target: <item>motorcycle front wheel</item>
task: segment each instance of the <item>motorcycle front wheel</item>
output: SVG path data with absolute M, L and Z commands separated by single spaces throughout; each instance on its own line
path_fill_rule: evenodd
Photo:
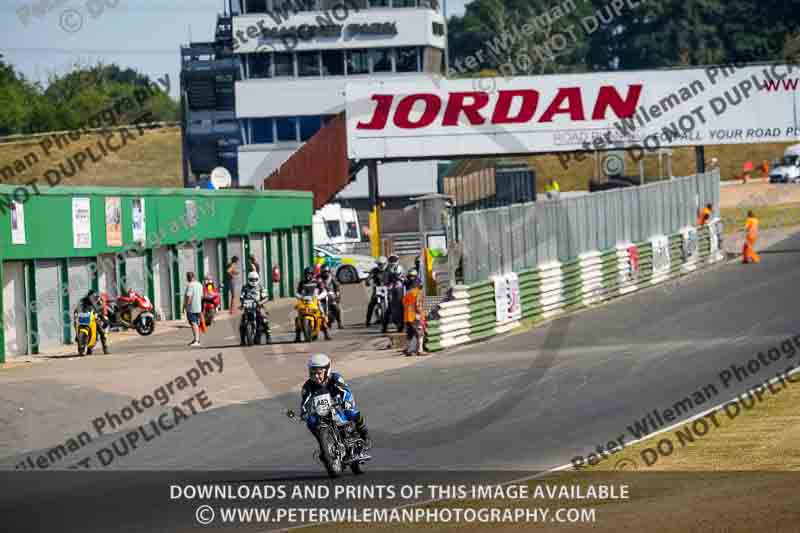
M 84 356 L 86 351 L 86 347 L 88 343 L 88 336 L 84 333 L 79 333 L 77 341 L 78 353 L 79 356 Z
M 155 321 L 150 317 L 145 317 L 137 320 L 135 325 L 137 333 L 143 336 L 148 336 L 153 333 L 155 325 Z
M 255 343 L 256 329 L 256 325 L 251 321 L 246 325 L 245 334 L 245 340 L 247 346 L 251 346 Z
M 326 429 L 320 434 L 320 439 L 322 447 L 321 452 L 323 461 L 327 470 L 329 477 L 334 478 L 338 477 L 342 471 L 342 466 L 337 451 L 338 446 L 335 439 L 331 434 L 331 429 Z
M 312 342 L 312 331 L 313 329 L 310 320 L 305 320 L 303 324 L 303 332 L 304 342 Z

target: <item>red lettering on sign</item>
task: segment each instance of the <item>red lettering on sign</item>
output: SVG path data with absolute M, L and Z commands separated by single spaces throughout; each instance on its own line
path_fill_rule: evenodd
M 395 112 L 394 123 L 397 127 L 407 129 L 415 129 L 425 127 L 431 124 L 436 118 L 441 108 L 441 100 L 436 94 L 415 94 L 404 97 L 399 103 Z M 421 117 L 415 122 L 411 122 L 409 116 L 411 109 L 417 101 L 423 101 L 425 104 L 425 109 Z
M 485 119 L 478 111 L 487 105 L 489 100 L 489 95 L 484 92 L 459 92 L 455 93 L 451 93 L 445 111 L 443 121 L 443 126 L 453 126 L 458 124 L 459 115 L 463 111 L 471 125 L 479 125 L 484 124 Z M 464 100 L 471 97 L 472 102 L 468 104 Z
M 556 96 L 538 122 L 552 122 L 554 115 L 565 113 L 569 113 L 572 120 L 581 121 L 585 120 L 585 116 L 581 94 L 581 90 L 578 86 L 571 88 L 567 88 L 559 89 Z M 565 108 L 561 107 L 561 104 L 567 100 L 568 106 Z
M 538 105 L 539 96 L 539 92 L 534 90 L 511 90 L 503 91 L 499 91 L 498 99 L 492 119 L 493 124 L 521 123 L 528 122 L 533 116 Z M 522 100 L 519 112 L 515 117 L 510 117 L 509 114 L 512 102 L 515 97 L 520 97 Z
M 393 99 L 393 95 L 373 95 L 371 99 L 377 102 L 371 122 L 366 123 L 360 122 L 357 125 L 357 129 L 383 129 L 387 122 L 391 106 Z
M 592 116 L 592 120 L 602 120 L 606 118 L 606 112 L 610 106 L 616 116 L 620 118 L 628 118 L 634 115 L 635 111 L 641 92 L 643 85 L 630 85 L 628 93 L 624 101 L 614 86 L 601 86 Z

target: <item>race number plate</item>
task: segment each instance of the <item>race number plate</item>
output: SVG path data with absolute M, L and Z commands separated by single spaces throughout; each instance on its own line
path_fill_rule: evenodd
M 91 324 L 91 313 L 80 313 L 78 316 L 78 321 L 79 325 L 87 325 L 87 326 Z
M 330 394 L 323 394 L 313 397 L 313 407 L 316 413 L 320 416 L 327 416 L 330 411 L 332 404 L 332 399 Z

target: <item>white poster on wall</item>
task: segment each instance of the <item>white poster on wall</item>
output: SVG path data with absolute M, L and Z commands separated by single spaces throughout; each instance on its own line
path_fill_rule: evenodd
M 663 235 L 651 238 L 650 240 L 652 244 L 652 254 L 653 274 L 656 275 L 669 273 L 670 267 L 670 261 L 669 238 Z
M 73 198 L 72 205 L 73 227 L 73 244 L 74 248 L 91 248 L 91 229 L 90 202 L 90 198 Z
M 691 262 L 696 258 L 698 250 L 698 237 L 696 228 L 688 227 L 681 230 L 683 241 L 683 245 L 682 249 L 684 262 Z
M 517 273 L 508 273 L 510 274 L 492 276 L 492 280 L 494 284 L 496 309 L 496 322 L 503 322 L 511 320 L 518 320 L 522 317 L 521 302 L 521 298 L 519 284 L 519 279 Z
M 146 238 L 145 207 L 145 202 L 144 198 L 136 198 L 132 200 L 132 225 L 133 241 L 144 243 Z
M 24 204 L 12 200 L 11 209 L 11 230 L 12 244 L 17 244 L 22 245 L 26 244 L 24 214 Z

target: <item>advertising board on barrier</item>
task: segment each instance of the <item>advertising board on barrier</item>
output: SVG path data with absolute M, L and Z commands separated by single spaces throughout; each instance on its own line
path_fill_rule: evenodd
M 655 276 L 668 273 L 670 269 L 670 261 L 669 238 L 663 234 L 650 239 L 652 246 L 652 255 L 653 275 Z
M 618 276 L 618 281 L 620 285 L 633 284 L 638 283 L 639 269 L 639 260 L 638 249 L 636 245 L 631 245 L 627 247 L 628 259 L 626 267 L 628 267 L 619 269 Z
M 649 149 L 660 147 L 797 141 L 800 128 L 792 112 L 800 101 L 800 92 L 791 89 L 798 72 L 797 65 L 774 64 L 754 66 L 712 66 L 701 68 L 494 78 L 485 81 L 492 91 L 476 90 L 473 79 L 400 79 L 347 82 L 346 91 L 347 143 L 350 159 L 550 152 L 585 150 L 610 150 L 644 146 Z
M 521 298 L 519 284 L 519 279 L 517 273 L 507 273 L 509 274 L 492 276 L 491 278 L 493 282 L 495 291 L 496 317 L 497 322 L 502 322 L 521 319 L 522 314 L 521 305 Z
M 683 239 L 682 254 L 684 263 L 692 262 L 696 259 L 698 250 L 697 229 L 692 227 L 682 228 L 681 232 Z
M 720 249 L 720 241 L 719 236 L 721 232 L 720 227 L 720 221 L 716 221 L 708 225 L 709 229 L 710 251 L 710 257 L 713 259 Z

